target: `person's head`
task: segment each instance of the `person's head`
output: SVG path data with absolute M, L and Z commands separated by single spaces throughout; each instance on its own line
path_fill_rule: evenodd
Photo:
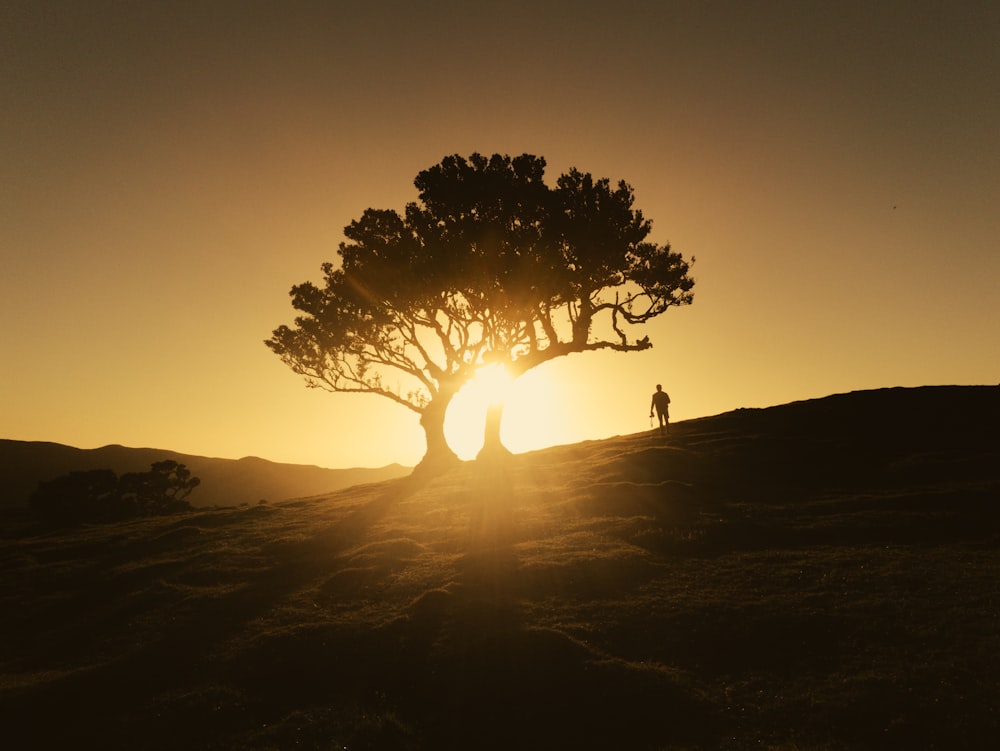
M 662 391 L 662 385 L 660 384 L 656 384 L 656 390 L 658 391 Z

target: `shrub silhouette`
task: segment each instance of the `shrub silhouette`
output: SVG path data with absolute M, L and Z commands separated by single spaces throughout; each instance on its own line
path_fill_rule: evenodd
M 145 516 L 160 515 L 182 512 L 193 508 L 184 498 L 201 483 L 184 465 L 172 460 L 152 463 L 150 472 L 128 473 L 119 477 L 110 469 L 75 471 L 48 481 L 41 482 L 28 503 L 43 523 L 58 526 L 68 526 L 90 522 L 109 522 Z

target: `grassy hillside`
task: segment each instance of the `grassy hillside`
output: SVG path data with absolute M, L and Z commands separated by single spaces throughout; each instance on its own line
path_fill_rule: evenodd
M 935 388 L 864 392 L 763 410 L 748 410 L 677 424 L 668 439 L 647 433 L 529 453 L 499 464 L 467 463 L 432 481 L 396 480 L 295 501 L 46 534 L 7 534 L 0 556 L 0 723 L 11 748 L 200 749 L 877 749 L 993 749 L 1000 729 L 1000 463 L 999 388 Z

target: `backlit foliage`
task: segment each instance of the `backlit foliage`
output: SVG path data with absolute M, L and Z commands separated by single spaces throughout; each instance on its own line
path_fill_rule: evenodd
M 648 338 L 631 335 L 629 329 L 665 312 L 669 307 L 691 303 L 693 283 L 687 261 L 668 246 L 647 241 L 652 225 L 635 207 L 632 187 L 572 170 L 558 178 L 555 188 L 544 183 L 545 159 L 525 154 L 517 157 L 472 155 L 468 159 L 453 155 L 416 176 L 419 200 L 408 204 L 403 212 L 370 209 L 345 228 L 336 263 L 324 263 L 322 287 L 309 281 L 292 288 L 292 305 L 300 314 L 292 326 L 280 326 L 265 343 L 311 386 L 333 391 L 375 393 L 417 412 L 427 435 L 428 455 L 453 456 L 443 436 L 444 415 L 452 398 L 483 364 L 502 363 L 515 375 L 556 357 L 591 350 L 639 351 L 653 346 Z

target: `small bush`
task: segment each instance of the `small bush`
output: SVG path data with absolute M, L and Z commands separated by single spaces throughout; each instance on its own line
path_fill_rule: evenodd
M 191 506 L 184 498 L 201 482 L 183 465 L 171 460 L 152 463 L 150 472 L 128 473 L 119 478 L 111 469 L 75 471 L 48 481 L 41 482 L 29 500 L 30 507 L 44 524 L 59 526 L 69 526 L 90 522 L 109 522 L 145 516 L 170 514 L 190 510 Z

